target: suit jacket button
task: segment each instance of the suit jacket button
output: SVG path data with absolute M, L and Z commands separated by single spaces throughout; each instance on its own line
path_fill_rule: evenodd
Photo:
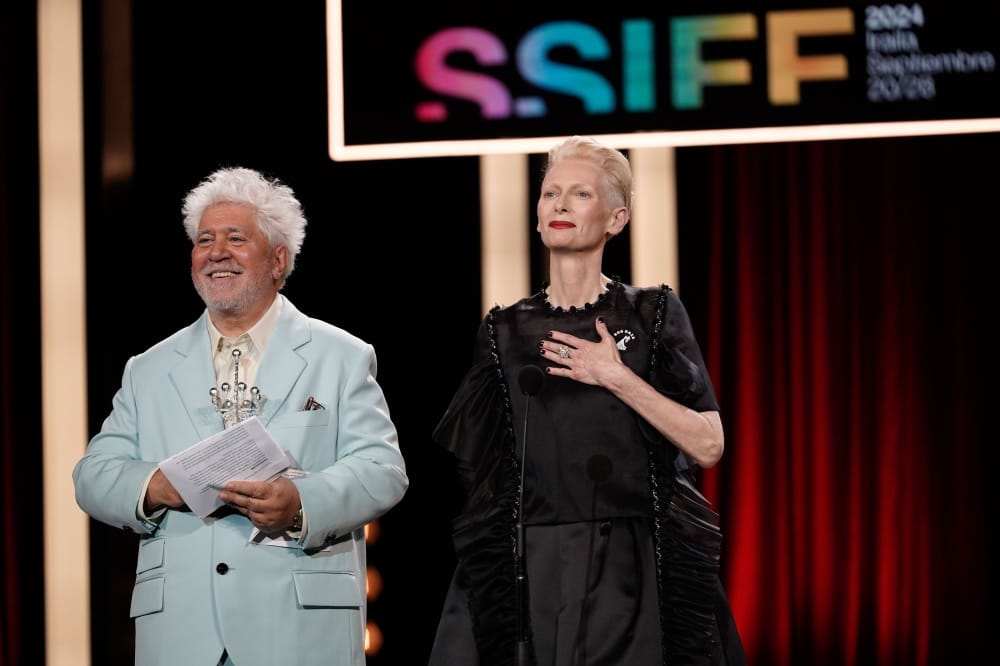
M 219 563 L 216 567 L 217 574 L 224 575 L 228 572 L 228 565 L 224 563 Z

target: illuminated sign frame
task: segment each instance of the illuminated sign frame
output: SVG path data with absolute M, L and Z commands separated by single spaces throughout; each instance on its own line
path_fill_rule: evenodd
M 931 2 L 884 4 L 797 2 L 791 10 L 779 2 L 711 3 L 670 3 L 669 14 L 622 2 L 596 13 L 537 8 L 527 18 L 512 12 L 501 17 L 478 5 L 434 13 L 426 4 L 410 3 L 393 7 L 391 18 L 379 4 L 327 0 L 329 155 L 338 161 L 543 152 L 566 134 L 589 134 L 621 148 L 707 145 L 1000 131 L 999 32 L 992 7 L 943 7 Z

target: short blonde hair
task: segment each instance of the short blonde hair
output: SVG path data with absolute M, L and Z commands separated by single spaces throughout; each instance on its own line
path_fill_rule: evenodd
M 624 206 L 630 217 L 633 199 L 632 182 L 632 173 L 630 163 L 623 153 L 592 138 L 575 135 L 550 148 L 544 173 L 548 173 L 551 168 L 562 160 L 577 159 L 588 161 L 599 167 L 604 175 L 608 198 L 613 207 Z

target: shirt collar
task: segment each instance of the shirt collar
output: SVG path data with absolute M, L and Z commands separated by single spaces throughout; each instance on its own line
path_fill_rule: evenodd
M 282 308 L 283 298 L 282 294 L 277 294 L 270 307 L 252 327 L 243 334 L 247 336 L 255 349 L 262 354 L 276 326 Z M 210 317 L 206 317 L 208 325 L 209 340 L 214 352 L 218 350 L 222 342 L 227 339 L 213 324 Z M 241 335 L 234 339 L 229 339 L 230 342 L 241 337 Z

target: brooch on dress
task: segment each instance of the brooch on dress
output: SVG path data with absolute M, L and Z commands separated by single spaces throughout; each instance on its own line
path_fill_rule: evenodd
M 636 339 L 636 335 L 627 329 L 620 329 L 612 333 L 616 340 L 616 346 L 618 350 L 625 351 L 628 343 Z

